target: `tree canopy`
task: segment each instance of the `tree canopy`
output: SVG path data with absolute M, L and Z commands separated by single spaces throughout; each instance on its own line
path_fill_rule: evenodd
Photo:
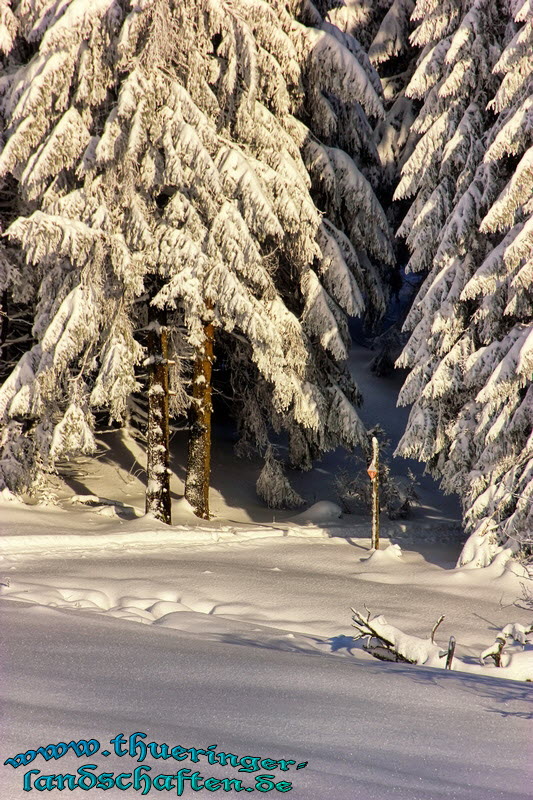
M 145 356 L 138 334 L 148 325 L 147 306 L 165 308 L 171 329 L 173 413 L 183 412 L 189 401 L 186 382 L 191 356 L 201 345 L 205 320 L 211 321 L 230 369 L 243 439 L 271 457 L 268 427 L 289 433 L 292 464 L 308 468 L 314 456 L 340 444 L 350 447 L 367 439 L 355 408 L 360 395 L 344 365 L 349 341 L 346 315 L 383 312 L 386 300 L 381 271 L 393 258 L 386 216 L 361 168 L 368 160 L 379 163 L 368 118 L 383 116 L 379 80 L 360 44 L 309 3 L 255 0 L 239 2 L 144 0 L 131 6 L 121 0 L 21 2 L 6 10 L 9 36 L 2 104 L 7 136 L 0 158 L 0 174 L 15 177 L 25 211 L 9 226 L 2 286 L 34 303 L 33 344 L 0 390 L 0 414 L 4 423 L 2 479 L 14 489 L 27 483 L 27 465 L 48 470 L 61 457 L 94 449 L 93 411 L 106 407 L 113 419 L 123 421 Z M 9 257 L 14 246 L 20 247 L 26 260 L 22 269 Z

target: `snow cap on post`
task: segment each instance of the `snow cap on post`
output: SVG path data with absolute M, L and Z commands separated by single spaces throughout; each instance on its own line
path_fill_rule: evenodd
M 372 441 L 373 453 L 371 462 L 367 469 L 367 472 L 371 480 L 374 481 L 378 475 L 378 467 L 379 449 L 379 445 L 375 436 L 373 436 Z

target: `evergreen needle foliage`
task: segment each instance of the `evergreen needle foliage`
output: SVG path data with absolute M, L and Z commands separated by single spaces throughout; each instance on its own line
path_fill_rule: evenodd
M 400 395 L 400 404 L 412 404 L 408 426 L 396 453 L 424 461 L 432 474 L 441 479 L 444 490 L 460 495 L 469 538 L 459 562 L 487 565 L 503 545 L 516 550 L 527 547 L 533 525 L 533 80 L 533 7 L 530 0 L 387 0 L 375 4 L 357 0 L 360 18 L 369 20 L 372 40 L 368 51 L 387 84 L 388 76 L 397 70 L 397 54 L 405 51 L 408 67 L 393 85 L 399 101 L 411 102 L 409 136 L 388 104 L 386 118 L 377 129 L 381 157 L 402 168 L 393 198 L 404 216 L 398 232 L 409 248 L 407 270 L 425 277 L 403 328 L 411 335 L 396 365 L 411 369 Z
M 24 490 L 39 471 L 53 469 L 58 459 L 94 449 L 94 412 L 106 408 L 113 420 L 126 421 L 130 395 L 139 389 L 139 366 L 146 363 L 145 334 L 150 307 L 164 310 L 170 332 L 171 414 L 184 414 L 190 400 L 187 382 L 196 353 L 201 352 L 207 311 L 215 332 L 215 349 L 228 363 L 242 435 L 266 456 L 270 472 L 269 428 L 289 434 L 292 464 L 307 468 L 315 456 L 340 444 L 352 448 L 366 436 L 355 409 L 360 396 L 344 364 L 349 343 L 347 315 L 381 314 L 387 301 L 380 271 L 394 260 L 386 216 L 362 170 L 365 163 L 379 164 L 368 119 L 383 116 L 380 81 L 360 44 L 326 15 L 330 4 L 272 0 L 145 0 L 131 5 L 125 0 L 21 0 L 5 6 L 0 47 L 5 53 L 1 108 L 6 140 L 0 156 L 0 175 L 15 182 L 23 210 L 8 226 L 0 289 L 26 298 L 33 316 L 33 341 L 0 390 L 1 481 L 13 489 Z M 281 501 L 295 499 L 288 489 L 273 493 Z M 19 247 L 26 262 L 21 269 L 14 255 Z

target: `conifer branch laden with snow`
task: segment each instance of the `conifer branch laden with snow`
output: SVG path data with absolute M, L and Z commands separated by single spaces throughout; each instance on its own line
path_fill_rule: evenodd
M 412 197 L 411 207 L 399 231 L 411 248 L 410 270 L 430 270 L 404 324 L 412 334 L 397 364 L 411 370 L 400 395 L 400 404 L 413 403 L 407 428 L 396 453 L 425 461 L 429 472 L 441 478 L 444 489 L 461 496 L 469 539 L 458 562 L 486 566 L 503 546 L 517 550 L 516 539 L 525 539 L 533 523 L 533 444 L 531 335 L 533 330 L 533 310 L 531 294 L 531 189 L 528 166 L 533 137 L 528 111 L 533 84 L 532 25 L 523 3 L 461 3 L 449 2 L 449 15 L 442 15 L 435 5 L 429 12 L 424 3 L 416 3 L 414 18 L 421 20 L 413 39 L 425 48 L 406 93 L 424 101 L 414 127 L 420 138 L 404 169 L 395 197 Z
M 401 662 L 422 665 L 429 661 L 438 662 L 446 657 L 446 653 L 434 643 L 434 635 L 437 628 L 445 617 L 441 616 L 434 625 L 429 639 L 424 639 L 406 634 L 394 626 L 388 623 L 383 615 L 377 615 L 373 617 L 368 609 L 366 616 L 352 608 L 353 615 L 352 624 L 358 632 L 356 639 L 365 638 L 364 649 L 376 658 L 380 660 Z
M 365 433 L 354 408 L 358 393 L 342 363 L 348 341 L 346 314 L 383 311 L 382 265 L 393 261 L 387 219 L 360 169 L 370 129 L 365 114 L 382 116 L 378 78 L 357 40 L 317 14 L 309 16 L 296 5 L 261 0 L 232 2 L 149 0 L 131 9 L 121 0 L 87 3 L 73 0 L 58 6 L 50 1 L 34 7 L 15 7 L 2 43 L 10 64 L 3 83 L 2 113 L 6 120 L 5 146 L 0 156 L 0 175 L 12 175 L 28 208 L 6 231 L 12 244 L 19 245 L 35 278 L 35 347 L 0 391 L 0 403 L 8 431 L 3 453 L 20 453 L 51 468 L 59 450 L 49 446 L 67 408 L 71 376 L 82 378 L 86 393 L 80 408 L 109 408 L 114 419 L 124 421 L 129 395 L 137 384 L 136 369 L 145 356 L 133 331 L 146 327 L 148 304 L 166 310 L 169 328 L 186 332 L 186 351 L 169 354 L 172 360 L 189 357 L 202 348 L 204 310 L 212 304 L 215 347 L 235 340 L 248 366 L 269 388 L 263 421 L 299 440 L 303 460 L 340 444 L 353 448 Z M 10 421 L 15 416 L 28 418 L 25 448 Z M 12 40 L 31 41 L 34 55 L 25 62 Z M 319 162 L 327 166 L 322 179 L 316 176 Z M 254 381 L 247 394 L 263 391 Z M 146 291 L 157 282 L 155 295 Z

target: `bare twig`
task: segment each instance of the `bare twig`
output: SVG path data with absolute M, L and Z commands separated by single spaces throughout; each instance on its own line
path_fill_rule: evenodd
M 445 618 L 445 615 L 441 615 L 436 622 L 433 627 L 431 633 L 431 640 L 432 644 L 435 644 L 434 637 L 436 631 L 439 626 Z

